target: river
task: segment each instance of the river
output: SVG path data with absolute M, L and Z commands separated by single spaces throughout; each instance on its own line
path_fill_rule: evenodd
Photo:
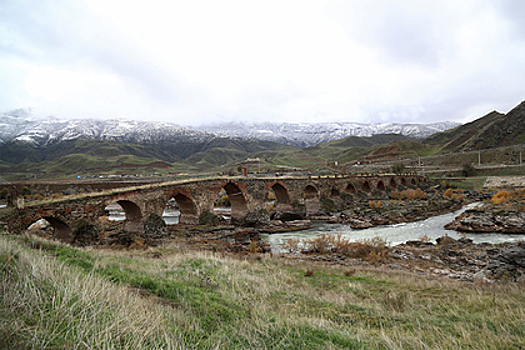
M 463 237 L 472 239 L 474 243 L 493 243 L 512 242 L 525 240 L 525 234 L 476 233 L 469 233 L 465 234 L 450 230 L 445 230 L 444 225 L 454 220 L 454 218 L 467 209 L 480 204 L 478 203 L 473 203 L 457 211 L 414 222 L 374 227 L 360 230 L 355 230 L 346 224 L 331 224 L 324 222 L 315 222 L 312 228 L 305 230 L 263 235 L 263 240 L 269 242 L 271 247 L 272 252 L 276 253 L 280 252 L 280 248 L 283 241 L 287 239 L 310 239 L 323 234 L 340 234 L 349 241 L 356 241 L 376 237 L 380 237 L 384 239 L 391 245 L 395 245 L 403 243 L 410 240 L 417 240 L 425 236 L 435 243 L 436 238 L 446 235 L 456 239 Z
M 112 205 L 106 207 L 108 214 L 108 219 L 112 221 L 122 221 L 126 219 L 126 216 L 124 211 L 120 205 L 116 205 L 112 204 Z M 180 216 L 180 212 L 178 209 L 166 208 L 163 213 L 162 217 L 166 224 L 167 225 L 173 225 L 178 224 Z

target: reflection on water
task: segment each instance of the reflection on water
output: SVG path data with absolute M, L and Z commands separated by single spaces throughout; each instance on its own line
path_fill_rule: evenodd
M 395 245 L 403 243 L 409 240 L 416 240 L 421 237 L 426 236 L 435 242 L 436 238 L 446 235 L 456 239 L 463 237 L 470 238 L 476 243 L 486 242 L 491 243 L 512 242 L 521 240 L 525 240 L 525 235 L 521 234 L 506 234 L 492 233 L 474 234 L 472 233 L 464 234 L 454 231 L 444 229 L 444 225 L 452 221 L 457 216 L 468 208 L 478 205 L 480 203 L 473 203 L 458 211 L 433 217 L 423 220 L 415 222 L 384 226 L 379 226 L 361 230 L 354 230 L 349 225 L 343 224 L 330 224 L 322 222 L 315 223 L 311 229 L 306 230 L 267 235 L 262 236 L 264 240 L 270 243 L 273 252 L 279 252 L 283 241 L 290 238 L 297 239 L 310 239 L 323 234 L 340 234 L 346 239 L 350 241 L 356 241 L 376 237 L 380 237 L 387 240 L 391 245 Z

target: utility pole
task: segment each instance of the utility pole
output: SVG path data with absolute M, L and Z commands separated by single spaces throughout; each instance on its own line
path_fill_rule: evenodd
M 481 166 L 481 151 L 478 151 L 478 165 Z

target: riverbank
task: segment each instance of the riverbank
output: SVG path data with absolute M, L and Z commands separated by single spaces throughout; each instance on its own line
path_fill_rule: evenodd
M 284 258 L 300 261 L 316 261 L 330 265 L 353 266 L 373 266 L 391 270 L 400 270 L 420 275 L 444 277 L 469 282 L 485 282 L 489 283 L 505 281 L 510 282 L 525 283 L 525 242 L 492 244 L 488 243 L 476 244 L 466 238 L 454 239 L 448 236 L 438 238 L 436 244 L 424 239 L 411 241 L 390 247 L 386 241 L 374 238 L 355 242 L 349 242 L 340 237 L 322 236 L 300 243 L 289 240 L 283 248 L 289 252 L 280 255 Z
M 268 254 L 248 254 L 244 255 L 186 249 L 175 240 L 167 244 L 139 249 L 114 250 L 107 247 L 76 247 L 26 236 L 6 236 L 0 236 L 0 287 L 3 292 L 0 298 L 0 348 L 60 348 L 95 349 L 108 348 L 151 349 L 392 349 L 519 349 L 525 338 L 523 315 L 525 311 L 524 287 L 522 283 L 467 283 L 445 278 L 437 278 L 406 270 L 374 265 L 331 265 L 317 261 L 283 258 Z
M 472 239 L 464 237 L 455 239 L 447 234 L 433 239 L 423 234 L 417 237 L 415 231 L 412 238 L 394 246 L 387 240 L 378 236 L 371 236 L 350 242 L 348 235 L 334 234 L 308 235 L 297 238 L 284 239 L 277 250 L 272 248 L 272 244 L 261 236 L 260 231 L 254 228 L 238 228 L 231 226 L 222 227 L 191 229 L 172 231 L 169 236 L 164 236 L 160 239 L 148 241 L 137 240 L 129 246 L 119 246 L 124 250 L 132 249 L 146 250 L 153 246 L 159 247 L 175 244 L 184 251 L 199 251 L 217 254 L 234 254 L 240 257 L 273 256 L 285 260 L 326 264 L 332 266 L 373 266 L 388 270 L 398 270 L 420 275 L 445 277 L 467 282 L 525 282 L 525 241 L 498 243 L 474 243 Z

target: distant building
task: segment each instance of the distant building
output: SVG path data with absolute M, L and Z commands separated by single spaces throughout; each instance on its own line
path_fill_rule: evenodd
M 250 170 L 259 172 L 260 174 L 260 166 L 261 162 L 259 158 L 247 158 L 246 160 L 240 163 L 243 169 L 246 169 L 245 171 L 243 170 L 243 174 L 245 177 Z M 253 168 L 253 167 L 256 167 L 255 171 Z M 246 174 L 245 176 L 245 172 L 246 170 Z

